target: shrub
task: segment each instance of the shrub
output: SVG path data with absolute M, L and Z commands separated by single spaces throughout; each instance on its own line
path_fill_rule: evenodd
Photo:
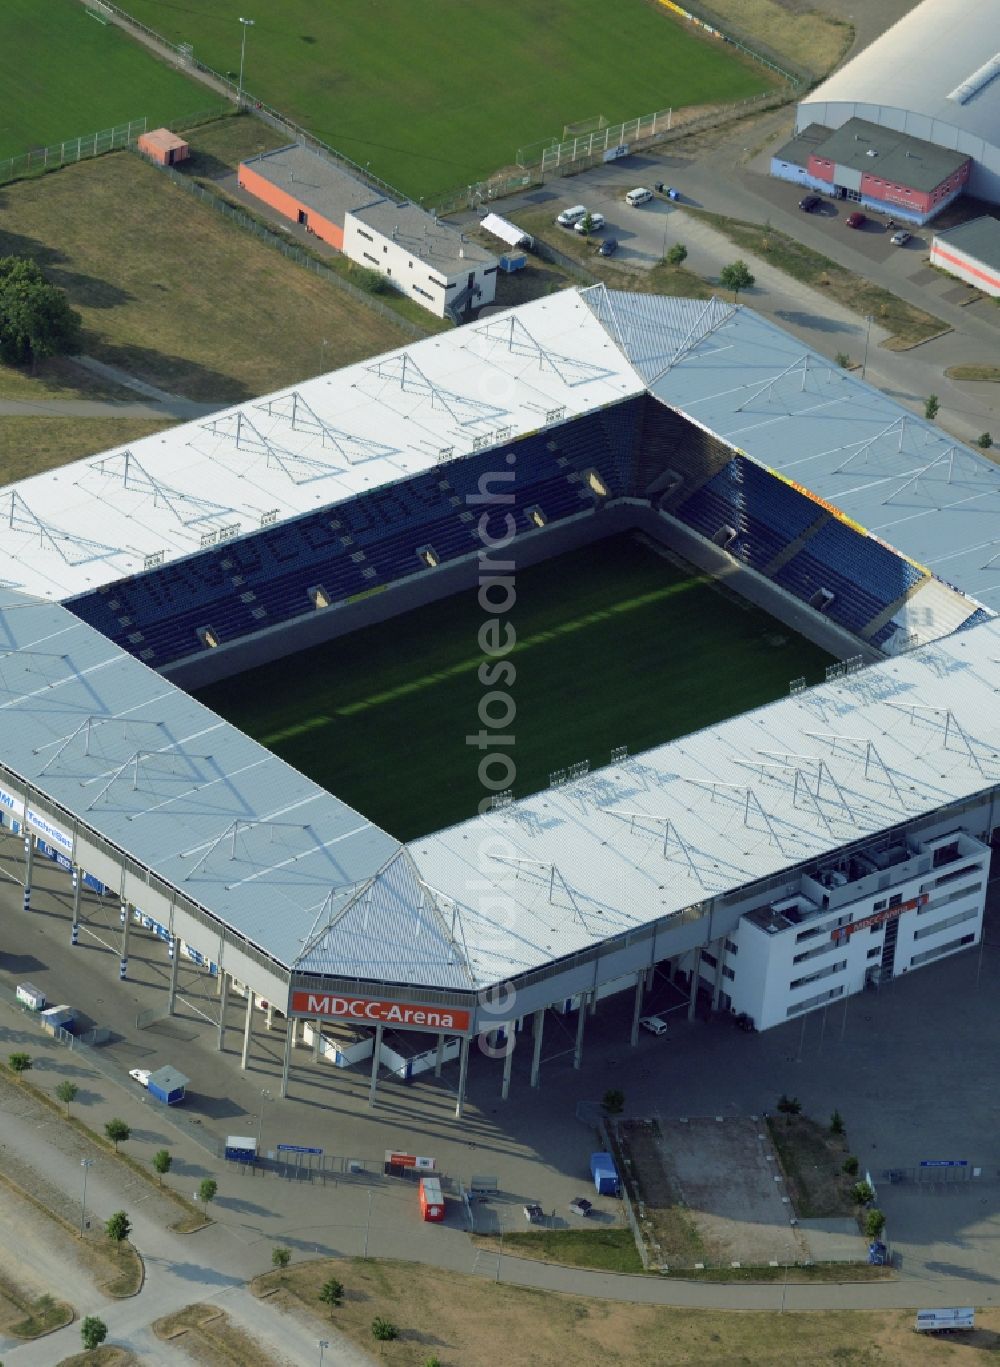
M 800 1114 L 802 1108 L 801 1103 L 797 1097 L 790 1097 L 784 1092 L 780 1097 L 777 1103 L 777 1110 L 786 1116 L 786 1123 L 790 1123 L 792 1117 Z
M 990 432 L 986 431 L 979 436 L 976 443 L 981 449 L 986 450 L 992 448 L 993 442 Z
M 924 408 L 925 418 L 928 420 L 933 420 L 939 412 L 940 405 L 938 397 L 934 394 L 930 394 L 925 403 Z
M 88 1351 L 94 1351 L 103 1343 L 107 1336 L 108 1330 L 104 1321 L 95 1316 L 86 1316 L 82 1322 L 81 1327 L 81 1335 L 84 1348 Z
M 385 294 L 392 292 L 392 286 L 388 278 L 383 276 L 377 271 L 359 267 L 353 274 L 356 282 L 362 289 L 372 294 Z
M 272 1263 L 275 1268 L 282 1270 L 288 1267 L 291 1255 L 291 1250 L 283 1246 L 275 1246 L 272 1251 Z
M 396 1340 L 399 1335 L 399 1330 L 392 1322 L 378 1315 L 372 1322 L 372 1334 L 375 1339 L 381 1341 Z
M 608 1089 L 602 1099 L 602 1108 L 607 1115 L 619 1115 L 623 1113 L 625 1106 L 625 1093 L 619 1089 Z
M 848 353 L 844 352 L 837 352 L 835 359 L 837 365 L 842 368 L 848 368 L 850 364 L 850 357 Z
M 854 1186 L 852 1190 L 852 1196 L 856 1204 L 861 1205 L 867 1205 L 874 1197 L 874 1191 L 867 1181 L 859 1181 Z
M 331 1311 L 342 1303 L 344 1289 L 343 1284 L 338 1278 L 330 1278 L 320 1289 L 319 1296 L 320 1302 L 331 1307 Z
M 848 1155 L 844 1160 L 842 1166 L 842 1170 L 846 1175 L 854 1176 L 858 1173 L 859 1167 L 859 1159 L 854 1155 Z
M 32 1060 L 29 1054 L 21 1052 L 15 1052 L 8 1055 L 8 1065 L 11 1071 L 20 1078 L 21 1075 L 32 1068 Z
M 678 242 L 671 246 L 667 253 L 666 258 L 669 265 L 680 266 L 687 259 L 688 253 L 686 246 Z
M 832 1135 L 843 1135 L 845 1131 L 845 1127 L 844 1122 L 839 1110 L 835 1110 L 831 1116 L 829 1129 Z

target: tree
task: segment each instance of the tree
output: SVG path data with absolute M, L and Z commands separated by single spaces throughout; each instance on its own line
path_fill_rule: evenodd
M 832 1135 L 843 1135 L 845 1131 L 845 1127 L 843 1119 L 839 1111 L 835 1109 L 831 1116 L 829 1129 Z
M 116 1153 L 119 1143 L 128 1141 L 131 1134 L 130 1126 L 123 1120 L 116 1117 L 105 1124 L 105 1132 L 108 1139 L 113 1142 Z
M 940 406 L 938 398 L 935 394 L 930 394 L 927 399 L 924 406 L 925 418 L 930 421 L 934 419 L 938 413 Z
M 398 1328 L 390 1321 L 380 1316 L 376 1316 L 372 1322 L 372 1335 L 376 1340 L 385 1341 L 393 1340 L 398 1338 L 399 1332 Z
M 66 1114 L 69 1115 L 69 1106 L 76 1098 L 78 1094 L 78 1086 L 74 1083 L 68 1080 L 64 1080 L 58 1084 L 55 1093 L 58 1100 L 63 1103 L 66 1109 Z
M 872 1208 L 867 1213 L 865 1223 L 865 1233 L 871 1239 L 879 1239 L 884 1231 L 886 1221 L 885 1216 L 878 1208 Z
M 619 1089 L 608 1089 L 602 1099 L 602 1108 L 607 1115 L 619 1115 L 623 1113 L 625 1106 L 625 1093 Z
M 322 1285 L 319 1294 L 319 1300 L 324 1304 L 330 1306 L 332 1315 L 333 1308 L 340 1306 L 342 1302 L 344 1288 L 342 1282 L 336 1278 L 331 1278 Z
M 210 1203 L 216 1196 L 218 1189 L 218 1184 L 213 1178 L 205 1178 L 199 1183 L 198 1196 L 199 1200 L 206 1204 Z
M 850 357 L 849 353 L 843 352 L 837 352 L 835 359 L 837 365 L 842 368 L 849 368 L 850 364 Z
M 8 1065 L 11 1071 L 19 1078 L 24 1073 L 32 1068 L 32 1060 L 29 1054 L 21 1052 L 15 1052 L 8 1055 Z
M 678 242 L 671 246 L 666 255 L 666 259 L 669 265 L 679 266 L 686 260 L 688 253 L 686 246 Z
M 977 440 L 977 444 L 981 449 L 986 450 L 990 449 L 993 444 L 991 435 L 988 431 L 981 434 Z
M 272 1251 L 272 1263 L 274 1267 L 280 1270 L 286 1269 L 290 1263 L 291 1251 L 289 1248 L 282 1246 L 275 1246 Z
M 724 288 L 732 290 L 735 299 L 740 291 L 752 288 L 755 282 L 755 278 L 744 261 L 738 260 L 722 268 L 719 276 L 720 282 Z
M 162 1149 L 154 1154 L 151 1161 L 154 1168 L 160 1179 L 161 1187 L 163 1183 L 163 1177 L 170 1171 L 172 1164 L 172 1157 L 168 1150 Z
M 868 1205 L 874 1198 L 874 1191 L 870 1184 L 866 1181 L 859 1181 L 853 1186 L 852 1195 L 855 1203 L 859 1205 Z
M 131 1223 L 125 1211 L 117 1211 L 106 1222 L 105 1227 L 108 1238 L 119 1245 L 128 1238 L 131 1232 Z
M 846 1175 L 854 1176 L 858 1173 L 859 1167 L 859 1159 L 854 1155 L 848 1155 L 844 1160 L 842 1166 L 842 1170 Z
M 777 1110 L 786 1116 L 786 1123 L 790 1124 L 792 1118 L 800 1113 L 802 1108 L 801 1103 L 798 1098 L 789 1096 L 783 1093 L 777 1103 Z
M 0 258 L 0 360 L 8 364 L 21 365 L 59 354 L 75 354 L 81 350 L 81 318 L 69 305 L 65 293 L 47 281 L 38 265 L 30 259 L 8 256 Z
M 108 1331 L 106 1323 L 96 1316 L 86 1316 L 82 1322 L 81 1327 L 81 1335 L 84 1348 L 88 1351 L 94 1351 L 105 1341 Z
M 594 221 L 591 212 L 587 211 L 579 223 L 579 231 L 584 237 L 588 237 L 594 229 Z

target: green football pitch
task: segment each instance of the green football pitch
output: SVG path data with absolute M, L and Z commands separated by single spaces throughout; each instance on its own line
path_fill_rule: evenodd
M 633 754 L 784 695 L 794 677 L 819 682 L 831 657 L 699 574 L 682 572 L 637 538 L 623 535 L 525 570 L 516 576 L 516 603 L 503 619 L 516 630 L 517 644 L 507 659 L 516 667 L 516 680 L 493 683 L 511 694 L 517 713 L 505 730 L 515 741 L 504 749 L 516 764 L 516 797 L 547 787 L 551 772 L 586 759 L 594 769 L 609 762 L 612 748 L 625 745 Z M 485 659 L 476 640 L 484 615 L 472 590 L 200 691 L 200 700 L 397 837 L 406 840 L 472 816 L 485 792 L 477 773 L 483 752 L 465 740 L 481 731 L 478 707 L 488 688 L 478 677 Z
M 220 107 L 220 96 L 162 62 L 116 27 L 92 17 L 79 0 L 1 0 L 0 15 L 0 160 L 146 117 L 150 128 Z
M 255 21 L 246 31 L 245 88 L 411 196 L 425 198 L 477 180 L 513 162 L 519 148 L 562 133 L 564 125 L 603 114 L 611 124 L 663 109 L 739 100 L 767 88 L 771 80 L 765 69 L 740 59 L 731 47 L 702 35 L 649 0 L 504 0 L 338 0 L 285 0 L 238 9 L 228 0 L 189 0 L 179 5 L 157 0 L 122 0 L 123 8 L 173 42 L 190 42 L 201 62 L 237 80 L 242 36 L 239 14 Z

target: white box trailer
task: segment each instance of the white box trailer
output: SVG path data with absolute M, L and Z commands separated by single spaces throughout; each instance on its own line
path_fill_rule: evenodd
M 532 236 L 499 215 L 491 212 L 485 215 L 480 224 L 482 229 L 513 247 L 520 247 L 531 251 L 535 244 Z
M 915 1327 L 917 1332 L 936 1334 L 941 1333 L 945 1334 L 974 1329 L 974 1307 L 945 1307 L 941 1308 L 918 1310 Z
M 40 1012 L 46 1007 L 47 999 L 42 991 L 29 982 L 25 982 L 17 985 L 16 990 L 16 997 L 17 1001 L 32 1011 Z

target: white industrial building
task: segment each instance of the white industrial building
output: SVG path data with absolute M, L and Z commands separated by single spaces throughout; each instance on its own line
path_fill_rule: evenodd
M 856 117 L 972 157 L 972 174 L 966 190 L 972 195 L 995 202 L 1000 201 L 1000 10 L 995 0 L 926 0 L 808 94 L 798 106 L 795 132 L 800 133 L 813 123 L 836 129 Z

